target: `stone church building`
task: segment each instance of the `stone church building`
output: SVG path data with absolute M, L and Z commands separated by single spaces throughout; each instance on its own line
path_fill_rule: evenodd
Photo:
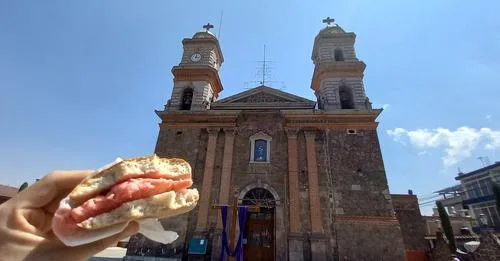
M 245 260 L 308 260 L 403 261 L 405 254 L 400 226 L 393 209 L 377 133 L 377 118 L 382 110 L 373 108 L 365 92 L 363 81 L 365 65 L 356 55 L 354 46 L 356 35 L 329 21 L 327 26 L 320 30 L 315 38 L 311 59 L 315 66 L 310 87 L 318 99 L 314 101 L 266 86 L 260 86 L 222 99 L 223 85 L 218 72 L 224 61 L 223 53 L 215 35 L 208 30 L 195 33 L 191 38 L 182 39 L 183 53 L 181 62 L 172 68 L 174 79 L 173 89 L 165 109 L 156 112 L 161 120 L 155 153 L 164 157 L 181 157 L 192 165 L 194 185 L 200 192 L 200 200 L 193 212 L 162 221 L 165 228 L 177 232 L 180 236 L 173 244 L 164 245 L 150 241 L 139 235 L 133 236 L 129 242 L 126 260 L 219 260 L 222 227 L 219 206 L 240 204 L 254 206 L 248 214 L 244 240 Z M 189 249 L 189 241 L 207 245 L 206 254 L 193 254 Z M 228 231 L 232 223 L 229 219 Z

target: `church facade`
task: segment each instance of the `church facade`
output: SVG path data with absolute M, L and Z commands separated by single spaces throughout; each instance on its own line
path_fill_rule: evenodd
M 377 118 L 382 109 L 374 109 L 365 93 L 363 81 L 365 64 L 357 58 L 354 46 L 356 37 L 354 33 L 344 31 L 339 25 L 329 24 L 319 32 L 315 39 L 311 58 L 315 66 L 310 87 L 318 100 L 313 101 L 266 86 L 260 86 L 220 100 L 223 85 L 218 73 L 224 59 L 218 40 L 209 30 L 198 32 L 182 41 L 183 53 L 180 64 L 172 68 L 174 83 L 170 99 L 164 109 L 156 112 L 161 120 L 155 153 L 163 157 L 181 157 L 192 165 L 194 186 L 200 191 L 200 202 L 192 212 L 162 221 L 164 228 L 178 232 L 179 237 L 172 245 L 163 245 L 150 241 L 139 235 L 132 237 L 129 243 L 126 260 L 147 260 L 143 257 L 157 257 L 153 260 L 219 260 L 222 225 L 219 206 L 250 205 L 253 209 L 248 213 L 244 241 L 245 260 L 318 260 L 401 261 L 405 259 L 403 241 L 400 226 L 393 209 L 377 133 Z M 189 241 L 208 245 L 205 254 L 194 254 L 189 252 Z M 230 214 L 227 230 L 231 230 L 232 218 Z M 240 232 L 229 232 L 231 238 Z

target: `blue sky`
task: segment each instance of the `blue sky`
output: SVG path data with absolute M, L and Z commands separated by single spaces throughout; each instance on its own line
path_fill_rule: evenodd
M 314 37 L 323 26 L 321 20 L 327 16 L 334 17 L 340 26 L 357 34 L 356 50 L 358 57 L 366 63 L 365 88 L 374 105 L 387 107 L 379 119 L 379 134 L 391 193 L 405 193 L 410 188 L 421 196 L 427 196 L 435 190 L 453 184 L 458 165 L 466 172 L 482 166 L 477 156 L 487 156 L 492 163 L 499 159 L 500 137 L 499 111 L 497 103 L 500 87 L 496 76 L 500 69 L 500 21 L 496 11 L 500 10 L 499 1 L 483 1 L 479 4 L 451 1 L 244 1 L 112 1 L 0 1 L 0 183 L 18 186 L 25 180 L 32 181 L 54 169 L 97 168 L 118 156 L 125 157 L 147 154 L 153 152 L 158 132 L 158 119 L 154 113 L 154 109 L 162 109 L 170 95 L 172 86 L 171 67 L 179 63 L 182 51 L 181 40 L 190 36 L 209 21 L 216 25 L 225 59 L 220 74 L 225 88 L 222 98 L 254 86 L 263 46 L 267 45 L 267 57 L 273 61 L 271 79 L 278 82 L 273 86 L 311 99 L 315 97 L 309 87 L 314 65 L 310 59 Z M 218 27 L 223 10 L 222 29 Z

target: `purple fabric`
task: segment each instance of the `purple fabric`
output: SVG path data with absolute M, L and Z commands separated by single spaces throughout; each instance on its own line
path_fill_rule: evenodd
M 225 261 L 225 253 L 229 256 L 236 256 L 236 261 L 243 261 L 243 243 L 244 233 L 246 221 L 247 211 L 247 207 L 243 206 L 238 206 L 238 218 L 240 231 L 237 243 L 233 252 L 229 249 L 226 229 L 227 221 L 227 212 L 228 206 L 222 206 L 221 209 L 222 223 L 223 227 L 222 234 L 222 242 L 220 256 L 220 261 Z
M 244 232 L 246 223 L 247 213 L 247 207 L 245 206 L 240 206 L 239 208 L 238 206 L 238 211 L 239 223 L 240 233 L 236 249 L 235 250 L 237 257 L 237 261 L 243 261 L 243 244 Z M 238 249 L 239 251 L 236 250 Z

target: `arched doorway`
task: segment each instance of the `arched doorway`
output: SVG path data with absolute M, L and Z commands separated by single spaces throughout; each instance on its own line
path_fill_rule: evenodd
M 257 208 L 252 208 L 248 213 L 245 231 L 244 254 L 245 260 L 260 261 L 270 261 L 274 260 L 275 239 L 275 214 L 276 200 L 271 192 L 264 188 L 254 188 L 245 193 L 242 201 L 242 205 L 257 206 Z

